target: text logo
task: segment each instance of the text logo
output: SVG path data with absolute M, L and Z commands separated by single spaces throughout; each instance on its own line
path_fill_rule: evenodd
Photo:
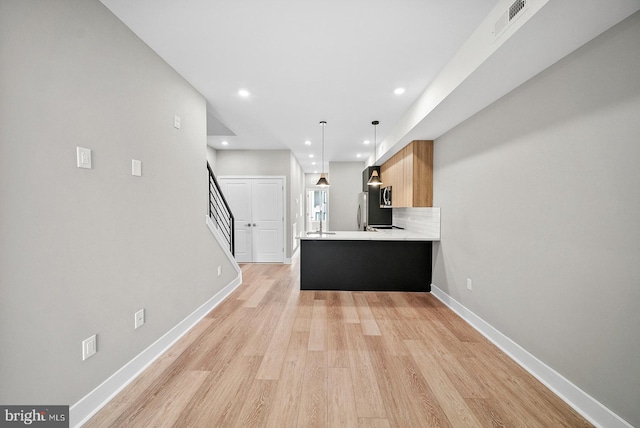
M 16 405 L 4 406 L 0 405 L 0 428 L 9 427 L 26 427 L 49 428 L 69 428 L 69 406 L 46 406 L 32 405 L 20 406 Z

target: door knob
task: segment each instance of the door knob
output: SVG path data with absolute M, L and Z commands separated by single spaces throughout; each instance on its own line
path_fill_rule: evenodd
M 255 227 L 257 226 L 256 223 L 253 223 L 252 226 Z
M 247 223 L 246 226 L 251 227 L 251 223 Z

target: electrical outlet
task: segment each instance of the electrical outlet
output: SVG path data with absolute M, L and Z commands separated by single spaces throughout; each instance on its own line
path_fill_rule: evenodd
M 135 313 L 134 329 L 135 328 L 136 329 L 142 326 L 145 322 L 144 308 L 140 310 Z
M 472 280 L 469 278 L 467 278 L 467 289 L 471 291 L 473 287 L 472 286 Z
M 82 357 L 83 361 L 93 355 L 97 352 L 97 339 L 96 335 L 94 335 L 82 341 Z
M 179 130 L 181 127 L 181 118 L 179 116 L 175 115 L 174 118 L 174 127 Z
M 221 271 L 221 266 L 218 266 L 217 271 L 218 278 L 220 275 L 221 277 L 222 269 Z

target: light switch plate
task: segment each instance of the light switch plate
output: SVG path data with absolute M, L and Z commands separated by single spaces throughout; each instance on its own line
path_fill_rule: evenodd
M 142 174 L 141 168 L 142 162 L 139 160 L 132 159 L 132 175 L 135 176 L 141 176 Z
M 96 335 L 94 335 L 82 341 L 82 357 L 83 361 L 93 355 L 97 352 L 97 339 Z
M 91 149 L 84 148 L 80 147 L 77 147 L 77 168 L 92 169 L 91 153 Z
M 135 317 L 134 328 L 136 329 L 142 326 L 145 322 L 145 318 L 144 309 L 142 309 L 135 313 Z

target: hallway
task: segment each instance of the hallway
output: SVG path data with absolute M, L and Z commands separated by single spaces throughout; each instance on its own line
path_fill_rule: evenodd
M 243 282 L 231 295 L 88 422 L 85 427 L 163 426 L 186 427 L 254 426 L 287 427 L 386 427 L 591 426 L 587 421 L 516 364 L 429 293 L 387 293 L 299 291 L 299 265 L 294 261 L 294 265 L 242 264 Z

